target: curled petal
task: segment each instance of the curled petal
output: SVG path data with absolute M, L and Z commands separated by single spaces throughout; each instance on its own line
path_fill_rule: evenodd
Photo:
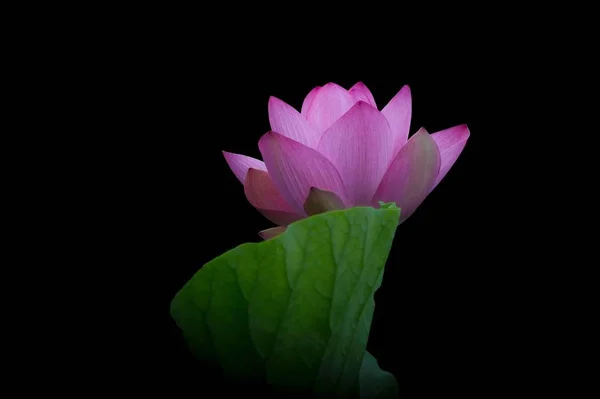
M 297 214 L 294 210 L 283 198 L 277 190 L 269 174 L 265 171 L 249 168 L 244 185 L 244 192 L 249 202 L 253 206 L 267 218 L 277 225 L 287 225 L 303 217 Z
M 329 83 L 316 91 L 310 107 L 306 110 L 306 117 L 311 124 L 316 129 L 318 134 L 321 134 L 352 107 L 356 101 L 349 92 L 340 86 L 334 83 Z
M 372 94 L 365 84 L 361 82 L 358 82 L 348 91 L 355 100 L 356 101 L 363 101 L 369 104 L 375 108 L 377 107 L 375 100 Z
M 286 226 L 280 226 L 276 227 L 263 230 L 258 233 L 260 237 L 266 240 L 273 238 L 281 234 L 286 230 Z
M 304 204 L 304 209 L 309 216 L 334 210 L 344 209 L 344 204 L 340 198 L 335 193 L 328 191 L 318 189 L 314 187 L 311 187 L 309 194 Z
M 265 164 L 261 161 L 254 158 L 239 154 L 231 153 L 224 151 L 222 151 L 226 161 L 234 174 L 243 185 L 249 168 L 253 168 L 258 170 L 267 171 Z
M 293 208 L 300 215 L 306 215 L 303 205 L 311 187 L 334 192 L 345 202 L 346 200 L 345 188 L 341 178 L 335 166 L 325 157 L 315 150 L 275 132 L 267 132 L 259 141 L 259 148 L 273 182 L 282 196 Z
M 394 139 L 386 118 L 375 108 L 364 102 L 360 101 L 324 133 L 318 146 L 318 151 L 327 157 L 333 164 L 339 172 L 346 188 L 349 206 L 370 205 L 373 196 L 392 159 Z
M 316 147 L 320 136 L 304 117 L 295 109 L 281 100 L 275 97 L 270 97 L 268 107 L 269 118 L 272 131 L 279 133 L 294 140 L 311 147 Z
M 388 202 L 394 202 L 401 210 L 400 223 L 410 217 L 430 192 L 433 186 L 440 167 L 440 154 L 436 144 L 426 130 L 422 128 L 408 140 L 395 157 L 384 176 L 373 198 L 373 204 L 379 201 Z
M 433 188 L 443 179 L 455 162 L 463 150 L 470 135 L 467 125 L 463 124 L 431 134 L 431 137 L 435 142 L 439 150 L 441 159 L 441 166 Z
M 403 145 L 407 142 L 409 133 L 412 111 L 412 103 L 410 87 L 406 84 L 389 102 L 381 111 L 388 121 L 395 138 L 394 153 L 397 153 Z

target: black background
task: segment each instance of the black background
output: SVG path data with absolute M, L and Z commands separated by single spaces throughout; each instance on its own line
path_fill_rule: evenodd
M 410 134 L 423 127 L 432 132 L 463 123 L 469 124 L 471 136 L 461 156 L 446 177 L 409 220 L 398 228 L 381 287 L 376 295 L 376 308 L 368 348 L 379 361 L 382 368 L 393 373 L 406 397 L 429 397 L 428 392 L 475 390 L 489 377 L 490 358 L 502 351 L 501 326 L 495 321 L 500 299 L 490 293 L 498 289 L 499 269 L 486 267 L 483 260 L 490 257 L 485 248 L 487 237 L 483 229 L 489 221 L 490 193 L 486 187 L 484 146 L 491 132 L 483 120 L 485 91 L 491 89 L 461 75 L 447 76 L 424 75 L 416 77 L 399 72 L 394 78 L 386 79 L 357 74 L 347 78 L 329 76 L 253 78 L 247 73 L 202 79 L 199 85 L 183 86 L 185 79 L 175 78 L 161 102 L 166 107 L 156 117 L 166 133 L 157 137 L 152 157 L 154 188 L 150 194 L 157 208 L 153 218 L 160 226 L 162 265 L 158 269 L 160 276 L 157 328 L 164 332 L 156 346 L 160 348 L 166 367 L 178 386 L 207 384 L 191 360 L 168 311 L 171 298 L 201 266 L 216 256 L 244 242 L 259 242 L 258 231 L 273 226 L 245 200 L 242 186 L 230 171 L 220 151 L 225 150 L 260 158 L 256 141 L 269 129 L 267 102 L 271 94 L 299 109 L 304 97 L 312 87 L 333 81 L 347 88 L 360 80 L 369 87 L 381 109 L 404 84 L 410 84 L 413 96 L 413 113 Z
M 265 62 L 241 55 L 214 56 L 208 61 L 177 47 L 163 50 L 153 66 L 132 73 L 145 78 L 141 83 L 137 77 L 130 87 L 143 102 L 134 106 L 142 124 L 135 126 L 134 164 L 126 184 L 139 194 L 134 204 L 136 231 L 143 231 L 138 263 L 145 272 L 139 283 L 142 294 L 127 316 L 137 324 L 128 343 L 134 371 L 145 384 L 177 392 L 193 392 L 200 386 L 224 392 L 221 379 L 198 366 L 192 359 L 168 310 L 173 296 L 204 263 L 244 242 L 259 242 L 258 231 L 274 226 L 246 201 L 241 184 L 231 172 L 222 155 L 223 150 L 261 158 L 256 142 L 269 129 L 267 102 L 271 94 L 299 109 L 306 94 L 315 86 L 334 81 L 347 89 L 360 80 L 370 88 L 380 110 L 405 83 L 411 85 L 413 108 L 410 135 L 423 126 L 431 133 L 460 124 L 467 124 L 472 135 L 455 165 L 409 220 L 398 228 L 386 268 L 383 283 L 376 295 L 376 307 L 368 347 L 383 369 L 396 375 L 403 398 L 427 398 L 451 392 L 464 397 L 486 397 L 503 390 L 522 377 L 515 371 L 514 348 L 519 342 L 519 316 L 512 311 L 519 286 L 517 266 L 503 260 L 506 248 L 497 239 L 514 227 L 501 185 L 505 184 L 512 164 L 498 161 L 512 148 L 505 127 L 512 121 L 505 100 L 512 84 L 496 75 L 487 60 L 469 60 L 459 54 L 447 54 L 421 68 L 394 66 L 374 73 L 373 68 L 318 66 L 307 69 L 292 63 Z
M 67 153 L 45 149 L 52 162 L 36 165 L 36 172 L 50 173 L 52 185 L 64 175 L 78 174 L 68 185 L 75 193 L 61 196 L 54 187 L 34 192 L 32 209 L 56 198 L 68 209 L 43 209 L 58 219 L 46 226 L 64 254 L 53 257 L 35 245 L 27 249 L 43 255 L 42 267 L 54 276 L 64 269 L 63 258 L 79 251 L 74 272 L 59 277 L 67 286 L 65 290 L 33 274 L 26 283 L 7 279 L 18 291 L 12 302 L 24 303 L 33 291 L 29 283 L 36 280 L 67 299 L 57 307 L 37 298 L 24 314 L 36 324 L 27 346 L 36 353 L 19 356 L 54 382 L 79 390 L 167 397 L 217 397 L 231 392 L 218 375 L 202 369 L 193 360 L 168 310 L 174 295 L 204 263 L 241 243 L 260 240 L 257 231 L 273 226 L 246 202 L 241 185 L 223 160 L 222 150 L 258 157 L 257 139 L 269 129 L 267 103 L 271 94 L 298 108 L 312 87 L 333 81 L 347 88 L 361 80 L 371 89 L 380 110 L 405 83 L 411 85 L 413 100 L 411 134 L 422 126 L 431 132 L 466 123 L 472 134 L 456 165 L 407 222 L 398 228 L 379 292 L 368 347 L 383 369 L 395 374 L 403 398 L 468 397 L 537 397 L 542 386 L 553 390 L 563 377 L 551 375 L 542 368 L 557 369 L 557 345 L 571 343 L 562 333 L 558 310 L 570 313 L 577 307 L 566 304 L 567 288 L 580 286 L 581 273 L 575 282 L 564 282 L 567 270 L 590 264 L 576 260 L 572 250 L 561 256 L 578 228 L 562 228 L 560 221 L 575 220 L 589 226 L 588 215 L 575 219 L 571 214 L 583 201 L 573 188 L 593 187 L 593 179 L 582 180 L 581 168 L 570 174 L 566 169 L 583 156 L 593 124 L 576 129 L 576 120 L 595 111 L 579 105 L 594 94 L 589 81 L 577 81 L 588 66 L 585 28 L 592 26 L 578 17 L 569 19 L 563 6 L 555 19 L 545 14 L 503 4 L 461 9 L 453 2 L 447 11 L 428 3 L 425 12 L 410 11 L 406 2 L 380 6 L 369 16 L 364 3 L 345 5 L 329 16 L 322 7 L 291 4 L 291 12 L 279 4 L 260 10 L 257 4 L 211 3 L 171 9 L 160 3 L 60 14 L 77 28 L 49 15 L 42 18 L 51 26 L 34 32 L 35 41 L 48 42 L 49 55 L 40 56 L 27 45 L 22 50 L 40 57 L 29 65 L 37 70 L 16 85 L 37 77 L 53 85 L 39 94 L 19 87 L 20 93 L 38 101 L 54 118 L 28 111 L 26 118 L 41 122 L 40 135 Z M 59 319 L 39 321 L 41 309 L 54 316 L 63 308 L 72 324 L 66 329 Z M 67 215 L 73 215 L 84 227 L 67 227 L 74 240 L 61 237 Z M 20 388 L 48 388 L 39 378 L 31 376 Z M 65 174 L 49 168 L 55 160 L 67 164 Z M 14 322 L 5 329 L 24 334 L 26 327 Z M 51 357 L 40 354 L 47 346 L 57 351 Z M 58 40 L 51 33 L 59 27 L 66 36 Z M 69 347 L 75 347 L 76 359 L 66 359 Z M 74 367 L 74 372 L 62 372 L 61 363 Z M 562 196 L 577 200 L 572 208 Z M 32 130 L 23 136 L 33 144 Z M 73 137 L 63 134 L 73 127 Z

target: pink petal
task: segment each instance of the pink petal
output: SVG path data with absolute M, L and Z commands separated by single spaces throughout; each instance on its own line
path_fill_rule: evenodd
M 395 145 L 394 149 L 395 153 L 407 142 L 408 138 L 412 112 L 412 105 L 411 92 L 409 86 L 405 85 L 401 89 L 389 102 L 381 111 L 388 121 L 395 138 Z
M 360 101 L 326 131 L 321 139 L 317 148 L 319 152 L 327 157 L 339 172 L 345 185 L 348 198 L 348 206 L 370 205 L 373 196 L 392 159 L 394 139 L 386 118 L 375 108 L 364 102 Z
M 259 139 L 259 148 L 273 182 L 285 200 L 301 215 L 306 216 L 303 206 L 311 187 L 334 192 L 345 202 L 346 197 L 344 185 L 338 172 L 331 162 L 315 150 L 275 132 L 268 132 Z
M 372 94 L 365 84 L 361 82 L 357 82 L 349 91 L 349 94 L 357 101 L 363 101 L 369 104 L 375 108 L 377 107 L 375 100 Z
M 319 134 L 321 134 L 354 105 L 357 101 L 344 88 L 334 83 L 329 83 L 317 90 L 311 105 L 307 110 L 306 117 Z
M 286 227 L 282 226 L 277 226 L 279 227 L 268 228 L 270 229 L 263 230 L 258 233 L 260 237 L 266 240 L 273 238 L 283 233 L 286 229 Z
M 463 124 L 431 134 L 431 138 L 435 141 L 439 150 L 441 158 L 441 166 L 433 188 L 442 180 L 453 165 L 463 150 L 470 135 L 470 132 L 467 126 Z
M 434 141 L 425 129 L 421 128 L 401 149 L 395 157 L 384 176 L 373 198 L 373 205 L 379 201 L 388 202 L 394 202 L 401 210 L 400 222 L 407 220 L 423 201 L 432 189 L 441 164 L 440 153 Z
M 240 181 L 243 185 L 249 168 L 252 168 L 265 171 L 267 170 L 264 162 L 248 156 L 222 151 L 227 163 L 235 175 Z
M 249 168 L 244 184 L 244 191 L 249 202 L 253 206 L 267 218 L 277 225 L 287 225 L 303 217 L 297 214 L 294 210 L 283 198 L 277 190 L 269 174 L 265 171 Z
M 320 136 L 304 117 L 295 109 L 281 100 L 275 97 L 270 97 L 268 105 L 269 118 L 272 131 L 279 133 L 294 140 L 313 148 L 317 145 Z
M 315 86 L 317 87 L 313 88 L 305 98 L 301 107 L 301 114 L 305 117 L 307 117 L 308 111 L 311 107 L 314 100 L 317 94 L 321 87 L 322 86 Z

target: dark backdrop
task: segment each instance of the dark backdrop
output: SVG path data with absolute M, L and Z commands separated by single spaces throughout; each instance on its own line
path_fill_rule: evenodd
M 410 84 L 414 101 L 410 134 L 424 126 L 430 133 L 466 122 L 472 132 L 465 149 L 451 171 L 408 221 L 398 228 L 381 287 L 376 294 L 376 307 L 368 347 L 382 367 L 395 375 L 406 398 L 427 398 L 452 392 L 464 397 L 477 397 L 496 390 L 499 379 L 512 379 L 510 370 L 498 361 L 510 347 L 511 332 L 501 321 L 504 317 L 503 304 L 511 294 L 504 287 L 506 268 L 493 262 L 502 254 L 491 248 L 491 222 L 502 231 L 505 221 L 495 213 L 497 201 L 489 180 L 492 174 L 499 175 L 492 144 L 500 141 L 488 115 L 496 108 L 495 94 L 504 89 L 502 81 L 491 79 L 476 66 L 464 63 L 450 69 L 424 68 L 417 71 L 399 68 L 385 75 L 349 70 L 298 73 L 289 65 L 271 73 L 256 73 L 235 62 L 196 64 L 192 55 L 178 55 L 156 71 L 136 95 L 144 98 L 143 127 L 136 130 L 138 156 L 130 184 L 144 184 L 143 194 L 134 206 L 142 213 L 140 225 L 149 236 L 140 249 L 148 260 L 142 266 L 153 281 L 141 303 L 148 316 L 145 330 L 130 341 L 141 351 L 136 364 L 146 381 L 176 391 L 219 385 L 216 375 L 208 375 L 193 362 L 169 313 L 169 304 L 174 295 L 203 264 L 241 243 L 260 240 L 257 231 L 273 226 L 245 200 L 242 186 L 230 171 L 220 151 L 225 150 L 260 158 L 257 141 L 269 129 L 267 102 L 271 94 L 299 109 L 305 95 L 315 86 L 332 81 L 348 88 L 360 80 L 369 87 L 381 109 L 404 84 Z

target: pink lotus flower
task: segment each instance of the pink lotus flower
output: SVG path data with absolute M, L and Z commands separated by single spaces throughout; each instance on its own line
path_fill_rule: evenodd
M 459 125 L 430 135 L 423 127 L 408 139 L 412 106 L 410 87 L 404 86 L 380 112 L 372 95 L 364 84 L 359 82 L 348 91 L 333 82 L 313 89 L 305 98 L 300 112 L 278 98 L 270 97 L 268 108 L 271 130 L 261 137 L 258 144 L 264 162 L 244 155 L 223 152 L 226 160 L 235 175 L 243 184 L 247 200 L 268 219 L 280 226 L 260 232 L 263 238 L 269 238 L 282 232 L 288 224 L 324 210 L 358 206 L 378 206 L 379 201 L 396 203 L 401 209 L 400 223 L 410 217 L 427 196 L 446 175 L 464 148 L 470 133 L 466 125 Z

